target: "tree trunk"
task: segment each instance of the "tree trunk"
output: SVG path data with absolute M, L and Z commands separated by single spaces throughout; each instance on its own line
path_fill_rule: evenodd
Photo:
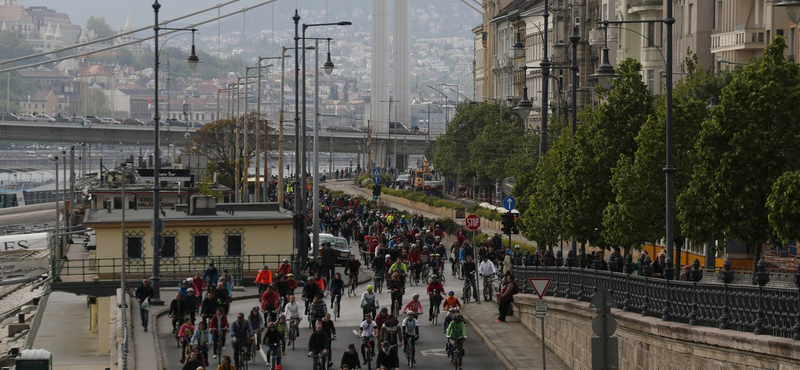
M 753 249 L 754 250 L 753 259 L 752 271 L 751 280 L 751 284 L 755 285 L 756 281 L 757 266 L 763 252 L 763 244 L 756 244 Z

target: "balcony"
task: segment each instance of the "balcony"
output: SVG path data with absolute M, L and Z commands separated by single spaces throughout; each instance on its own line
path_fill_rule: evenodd
M 765 28 L 748 28 L 743 25 L 737 25 L 733 31 L 714 33 L 711 40 L 711 52 L 715 53 L 734 50 L 756 50 L 764 48 L 764 40 Z
M 628 5 L 628 13 L 635 13 L 647 11 L 660 11 L 663 7 L 663 0 L 631 0 Z

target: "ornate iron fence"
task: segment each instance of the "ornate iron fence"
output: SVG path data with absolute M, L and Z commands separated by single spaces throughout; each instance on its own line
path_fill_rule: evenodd
M 766 270 L 766 265 L 763 260 L 757 264 L 756 285 L 731 284 L 734 278 L 728 262 L 720 273 L 722 283 L 705 282 L 699 262 L 695 261 L 690 276 L 691 281 L 680 281 L 651 277 L 652 271 L 645 270 L 644 277 L 632 274 L 632 267 L 624 272 L 614 272 L 589 268 L 544 266 L 513 266 L 513 274 L 524 292 L 531 292 L 532 288 L 527 282 L 528 278 L 552 278 L 548 295 L 590 302 L 599 286 L 605 286 L 613 296 L 619 309 L 665 320 L 694 325 L 791 338 L 800 341 L 800 265 L 795 275 L 796 289 L 782 287 L 766 286 L 771 276 Z

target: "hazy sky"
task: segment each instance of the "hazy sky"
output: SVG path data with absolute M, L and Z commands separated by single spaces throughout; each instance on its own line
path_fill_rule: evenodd
M 124 23 L 127 15 L 131 16 L 133 26 L 137 28 L 153 22 L 152 0 L 17 0 L 19 4 L 26 6 L 46 6 L 69 15 L 73 24 L 84 25 L 90 16 L 104 17 L 113 29 Z M 207 8 L 229 0 L 158 0 L 162 5 L 160 19 L 164 20 L 174 18 L 189 12 Z M 324 8 L 327 4 L 331 7 L 370 6 L 371 0 L 277 0 L 275 8 L 276 14 L 282 9 L 288 10 L 297 6 L 301 9 Z M 222 8 L 222 14 L 227 13 L 260 3 L 265 0 L 241 0 Z M 256 19 L 262 17 L 270 21 L 272 12 L 272 3 L 248 12 L 248 18 Z M 216 14 L 216 10 L 196 17 L 192 20 L 202 20 Z M 455 0 L 434 0 L 438 1 L 459 1 Z M 287 28 L 291 20 L 286 20 Z

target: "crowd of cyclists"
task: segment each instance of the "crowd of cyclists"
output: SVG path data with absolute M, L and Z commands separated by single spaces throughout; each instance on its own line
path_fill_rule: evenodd
M 325 263 L 325 255 L 330 246 L 323 243 L 320 254 L 302 268 L 303 284 L 299 292 L 290 260 L 284 259 L 275 271 L 265 264 L 254 280 L 259 289 L 259 304 L 246 314 L 239 312 L 231 323 L 227 318 L 233 293 L 233 278 L 226 269 L 221 274 L 211 262 L 205 271 L 184 280 L 170 305 L 169 314 L 184 370 L 207 369 L 216 360 L 217 369 L 243 369 L 254 359 L 259 349 L 263 348 L 270 368 L 280 370 L 287 346 L 295 347 L 300 336 L 301 321 L 305 320 L 312 331 L 308 338 L 308 356 L 313 359 L 313 370 L 333 367 L 331 343 L 336 337 L 335 320 L 340 317 L 340 301 L 344 294 L 356 296 L 359 271 L 363 267 L 373 270 L 374 280 L 359 297 L 363 321 L 359 324 L 360 351 L 351 343 L 341 357 L 339 369 L 351 370 L 374 365 L 376 369 L 400 369 L 400 348 L 410 367 L 416 363 L 415 344 L 420 338 L 420 321 L 428 304 L 427 320 L 438 326 L 440 309 L 444 311 L 442 330 L 445 335 L 444 348 L 457 369 L 464 354 L 463 343 L 467 339 L 466 322 L 460 312 L 462 301 L 478 300 L 476 273 L 484 277 L 484 300 L 492 300 L 492 289 L 511 291 L 507 289 L 513 259 L 521 257 L 518 246 L 513 250 L 504 248 L 497 235 L 472 247 L 462 230 L 457 231 L 446 246 L 447 235 L 440 224 L 423 216 L 381 211 L 348 196 L 333 197 L 327 191 L 322 195 L 321 230 L 345 238 L 351 245 L 358 244 L 359 255 L 351 254 L 342 270 Z M 444 284 L 447 276 L 465 281 L 460 301 L 454 291 L 445 291 Z M 424 286 L 428 301 L 424 304 L 419 293 L 406 297 L 406 286 Z M 390 300 L 382 306 L 377 296 L 384 291 L 389 292 Z M 227 341 L 233 348 L 233 358 L 222 355 Z M 502 299 L 499 320 L 505 318 Z

